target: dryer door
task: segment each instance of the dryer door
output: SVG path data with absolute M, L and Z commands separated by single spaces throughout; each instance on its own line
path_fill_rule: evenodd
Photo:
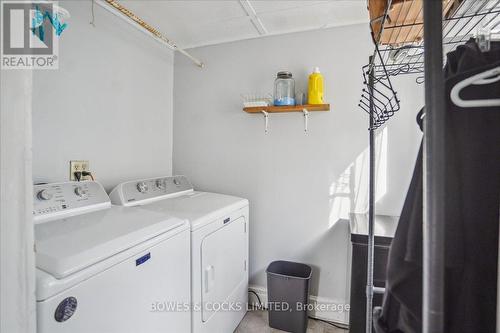
M 236 305 L 231 302 L 237 301 L 233 296 L 241 282 L 246 280 L 247 270 L 246 266 L 247 252 L 248 247 L 247 243 L 245 219 L 241 217 L 228 224 L 203 238 L 201 249 L 202 265 L 202 320 L 205 322 L 218 311 L 235 311 L 229 307 Z M 247 306 L 244 304 L 239 304 L 239 306 Z

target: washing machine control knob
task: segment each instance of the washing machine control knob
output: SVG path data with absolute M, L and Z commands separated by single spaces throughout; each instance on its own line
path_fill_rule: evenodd
M 174 177 L 173 182 L 176 186 L 179 186 L 180 184 L 180 180 L 176 178 L 175 179 Z
M 44 201 L 52 199 L 53 195 L 53 194 L 48 191 L 47 189 L 43 189 L 37 193 L 37 198 L 40 200 L 44 200 Z
M 88 193 L 88 191 L 80 186 L 77 186 L 74 190 L 75 194 L 80 197 L 86 197 Z
M 156 180 L 156 187 L 161 190 L 164 190 L 166 188 L 166 184 L 165 180 L 161 179 L 157 179 L 159 180 Z
M 137 184 L 137 190 L 141 193 L 146 193 L 148 191 L 148 187 L 146 183 L 144 182 L 140 182 L 138 183 Z

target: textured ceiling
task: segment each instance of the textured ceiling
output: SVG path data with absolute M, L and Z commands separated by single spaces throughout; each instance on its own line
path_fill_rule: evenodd
M 164 35 L 178 44 L 181 48 L 188 48 L 271 35 L 326 28 L 336 26 L 360 23 L 368 23 L 368 12 L 366 8 L 366 0 L 295 1 L 276 1 L 236 0 L 215 1 L 205 0 L 166 1 L 158 0 L 123 0 L 119 2 L 153 26 L 159 29 Z

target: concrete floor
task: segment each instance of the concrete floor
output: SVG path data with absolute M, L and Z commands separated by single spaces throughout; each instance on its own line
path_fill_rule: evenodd
M 249 311 L 245 316 L 240 324 L 236 329 L 235 333 L 278 333 L 283 331 L 271 328 L 268 325 L 268 315 L 266 311 L 260 310 L 256 310 L 254 311 Z M 337 328 L 327 323 L 322 322 L 317 320 L 313 320 L 309 319 L 307 333 L 348 333 L 348 331 L 343 329 Z

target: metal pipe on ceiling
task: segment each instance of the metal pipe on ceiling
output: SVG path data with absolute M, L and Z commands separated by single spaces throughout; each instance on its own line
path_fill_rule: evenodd
M 157 41 L 173 50 L 177 51 L 187 57 L 202 69 L 204 67 L 204 63 L 190 54 L 186 51 L 178 46 L 172 41 L 166 37 L 158 30 L 144 21 L 138 16 L 115 0 L 96 0 L 94 2 L 111 13 L 120 18 L 140 31 L 151 37 Z

